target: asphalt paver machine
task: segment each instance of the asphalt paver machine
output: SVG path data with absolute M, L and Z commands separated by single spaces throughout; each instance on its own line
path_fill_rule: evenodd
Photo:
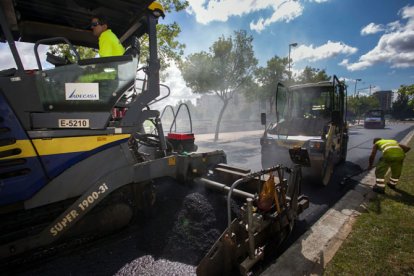
M 307 205 L 307 198 L 300 195 L 300 167 L 288 168 L 277 166 L 255 173 L 226 165 L 226 154 L 220 150 L 209 152 L 192 152 L 193 136 L 186 140 L 184 150 L 175 150 L 167 140 L 172 138 L 179 148 L 181 136 L 165 137 L 159 111 L 150 109 L 149 104 L 160 99 L 159 68 L 156 25 L 160 17 L 164 15 L 162 6 L 156 2 L 124 0 L 115 1 L 83 0 L 65 1 L 22 0 L 0 2 L 1 42 L 7 42 L 16 66 L 0 72 L 0 261 L 6 263 L 13 258 L 80 236 L 102 235 L 115 231 L 128 224 L 142 210 L 150 209 L 155 199 L 152 180 L 167 177 L 176 179 L 178 183 L 199 183 L 228 194 L 229 200 L 235 195 L 245 200 L 244 215 L 231 220 L 225 234 L 225 247 L 216 244 L 199 270 L 200 275 L 218 263 L 213 252 L 227 252 L 226 262 L 217 264 L 227 271 L 247 271 L 262 255 L 260 250 L 273 233 L 280 233 L 280 239 L 285 238 L 290 231 L 297 216 Z M 124 56 L 81 59 L 75 46 L 97 47 L 97 40 L 89 28 L 91 15 L 99 12 L 107 15 L 112 29 L 127 48 Z M 29 70 L 24 67 L 16 45 L 16 41 L 33 43 L 33 49 L 38 68 Z M 75 58 L 72 62 L 49 53 L 42 57 L 40 45 L 67 44 Z M 149 49 L 148 61 L 140 62 L 139 38 L 148 35 Z M 146 73 L 145 85 L 137 89 L 136 78 L 139 69 Z M 143 125 L 147 121 L 153 122 L 155 133 L 147 133 Z M 242 247 L 227 247 L 231 240 Z M 288 181 L 283 177 L 289 173 Z M 45 59 L 51 64 L 46 66 Z

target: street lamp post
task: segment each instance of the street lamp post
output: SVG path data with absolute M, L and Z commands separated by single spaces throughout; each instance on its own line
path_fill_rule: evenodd
M 289 75 L 289 79 L 291 79 L 291 64 L 290 57 L 291 51 L 291 47 L 295 47 L 299 44 L 297 43 L 293 43 L 289 44 L 289 50 L 288 65 Z
M 354 96 L 358 96 L 356 94 L 357 92 L 356 88 L 357 90 L 357 82 L 362 80 L 360 79 L 355 79 L 355 85 Z

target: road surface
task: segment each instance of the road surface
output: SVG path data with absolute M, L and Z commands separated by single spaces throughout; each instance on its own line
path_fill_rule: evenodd
M 184 212 L 197 211 L 191 215 L 195 217 L 202 215 L 225 214 L 224 207 L 222 212 L 213 209 L 214 199 L 200 196 L 196 188 L 187 187 L 168 180 L 161 180 L 158 184 L 158 197 L 153 217 L 148 221 L 136 223 L 114 235 L 99 241 L 60 254 L 56 257 L 52 256 L 41 263 L 27 264 L 12 269 L 11 274 L 22 275 L 125 275 L 194 275 L 194 249 L 190 247 L 218 235 L 215 225 L 205 224 L 212 217 L 203 217 L 195 223 L 189 225 L 180 220 Z M 350 136 L 347 161 L 337 169 L 329 186 L 322 187 L 309 182 L 305 179 L 302 189 L 303 193 L 309 196 L 311 202 L 309 208 L 301 215 L 289 240 L 275 255 L 267 256 L 269 260 L 273 259 L 298 238 L 351 188 L 354 183 L 342 187 L 338 184 L 345 175 L 355 172 L 367 166 L 367 160 L 372 144 L 372 139 L 376 137 L 393 138 L 399 140 L 413 128 L 414 124 L 391 124 L 382 130 L 365 129 L 360 126 L 355 126 L 350 129 Z M 229 164 L 257 170 L 261 170 L 260 145 L 259 141 L 262 131 L 250 131 L 242 133 L 224 133 L 220 135 L 221 139 L 218 143 L 214 143 L 212 134 L 196 135 L 196 142 L 199 147 L 199 151 L 222 149 L 226 152 Z M 202 231 L 207 235 L 195 235 L 195 240 L 190 244 L 184 242 L 182 226 L 188 226 L 185 230 L 194 229 Z M 198 212 L 201 208 L 206 208 L 203 213 Z M 190 196 L 186 196 L 190 188 Z M 199 203 L 204 201 L 204 206 Z M 226 219 L 225 215 L 220 218 Z

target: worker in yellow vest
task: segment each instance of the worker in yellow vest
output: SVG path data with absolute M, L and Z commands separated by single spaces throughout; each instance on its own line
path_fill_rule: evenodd
M 409 151 L 410 147 L 400 144 L 394 140 L 390 140 L 379 138 L 375 138 L 373 141 L 373 146 L 371 154 L 369 158 L 369 168 L 372 168 L 375 157 L 378 150 L 382 152 L 382 156 L 376 166 L 375 172 L 376 178 L 376 183 L 373 188 L 374 191 L 380 193 L 385 193 L 385 176 L 388 170 L 391 169 L 391 175 L 388 183 L 387 184 L 389 188 L 395 189 L 402 171 L 403 163 L 405 157 L 405 153 Z
M 92 30 L 94 35 L 98 37 L 99 41 L 99 56 L 102 57 L 120 56 L 124 54 L 125 50 L 117 37 L 108 27 L 108 23 L 106 17 L 103 15 L 94 15 L 92 18 L 91 24 L 90 26 Z M 87 70 L 77 79 L 77 82 L 88 83 L 103 81 L 108 80 L 116 80 L 118 72 L 116 71 L 105 72 L 104 67 L 100 66 L 95 67 L 90 65 Z M 111 85 L 111 87 L 107 87 L 106 90 L 111 90 L 116 88 L 117 84 L 115 81 L 111 83 L 107 83 L 107 86 Z
M 91 24 L 91 28 L 94 34 L 99 40 L 99 53 L 100 57 L 116 56 L 120 56 L 124 54 L 125 49 L 120 42 L 116 35 L 109 29 L 107 19 L 102 15 L 95 15 L 92 19 Z

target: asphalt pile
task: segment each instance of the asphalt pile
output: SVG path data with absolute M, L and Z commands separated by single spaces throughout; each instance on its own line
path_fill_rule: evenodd
M 216 219 L 213 207 L 206 197 L 199 193 L 190 193 L 183 201 L 182 209 L 178 213 L 174 225 L 163 254 L 166 258 L 189 264 L 196 265 L 212 245 L 218 238 L 222 232 L 217 228 L 221 228 Z
M 176 186 L 171 189 L 164 186 L 157 188 L 164 190 L 159 193 L 161 197 L 156 205 L 157 213 L 154 218 L 149 220 L 142 232 L 149 232 L 141 237 L 147 237 L 137 242 L 136 246 L 141 251 L 150 252 L 151 255 L 147 255 L 141 256 L 133 260 L 121 268 L 116 274 L 117 276 L 126 275 L 194 275 L 197 265 L 225 229 L 227 221 L 225 197 L 216 193 L 212 193 L 203 189 L 188 191 L 188 187 Z M 235 204 L 232 208 L 237 208 Z
M 115 274 L 116 276 L 127 275 L 153 276 L 158 275 L 196 275 L 195 266 L 188 265 L 180 263 L 174 262 L 168 260 L 162 259 L 155 260 L 153 256 L 146 255 L 132 261 L 121 269 Z

